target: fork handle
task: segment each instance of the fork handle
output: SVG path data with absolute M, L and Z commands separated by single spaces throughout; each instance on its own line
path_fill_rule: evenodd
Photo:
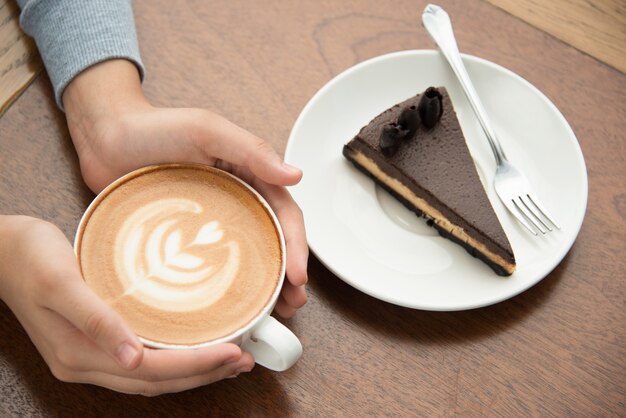
M 439 48 L 451 67 L 457 77 L 466 96 L 481 126 L 485 133 L 495 157 L 497 165 L 500 166 L 506 159 L 505 155 L 492 127 L 488 119 L 484 108 L 473 85 L 461 58 L 455 38 L 449 16 L 442 8 L 436 5 L 428 4 L 424 10 L 422 17 L 423 24 L 426 29 Z

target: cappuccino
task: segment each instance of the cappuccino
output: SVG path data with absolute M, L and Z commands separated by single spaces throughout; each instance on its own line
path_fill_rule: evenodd
M 98 195 L 85 214 L 78 230 L 75 247 L 83 277 L 89 286 L 118 312 L 144 341 L 161 345 L 192 346 L 228 337 L 257 318 L 273 299 L 284 274 L 283 246 L 278 224 L 266 205 L 255 192 L 229 174 L 215 168 L 197 165 L 169 164 L 144 168 L 121 178 Z

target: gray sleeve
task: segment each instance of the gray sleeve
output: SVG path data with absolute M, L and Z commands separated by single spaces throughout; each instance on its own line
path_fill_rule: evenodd
M 74 77 L 87 68 L 97 63 L 114 58 L 123 58 L 135 63 L 143 80 L 144 70 L 140 55 L 132 11 L 131 0 L 17 0 L 21 8 L 20 23 L 25 32 L 34 38 L 52 83 L 57 104 L 63 110 L 62 96 L 64 89 Z

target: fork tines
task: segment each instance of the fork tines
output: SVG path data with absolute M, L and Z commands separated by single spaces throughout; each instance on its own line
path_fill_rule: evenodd
M 516 216 L 516 217 L 529 231 L 535 235 L 538 233 L 530 226 L 532 225 L 543 234 L 545 234 L 546 230 L 552 232 L 553 230 L 550 224 L 558 229 L 561 229 L 554 219 L 544 207 L 539 203 L 539 199 L 534 198 L 529 193 L 524 196 L 518 196 L 517 198 L 512 200 L 513 204 L 522 215 Z

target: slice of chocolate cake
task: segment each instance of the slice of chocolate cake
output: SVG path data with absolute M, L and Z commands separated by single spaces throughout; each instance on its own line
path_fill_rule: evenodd
M 380 114 L 361 130 L 343 149 L 343 155 L 358 168 L 387 190 L 407 207 L 422 216 L 444 236 L 461 245 L 472 255 L 484 261 L 499 275 L 511 275 L 516 267 L 513 251 L 482 185 L 448 93 L 443 87 L 432 88 L 398 104 Z

